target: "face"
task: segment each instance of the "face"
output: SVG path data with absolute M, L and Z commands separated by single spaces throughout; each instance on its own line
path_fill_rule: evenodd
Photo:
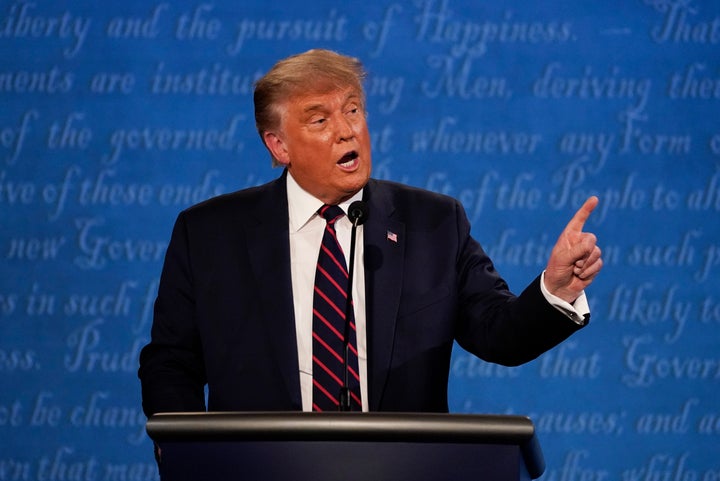
M 280 127 L 276 132 L 264 132 L 265 143 L 278 161 L 287 167 L 288 171 L 302 188 L 326 204 L 337 204 L 348 199 L 365 185 L 370 175 L 371 167 L 371 146 L 362 100 L 356 89 L 348 88 L 325 93 L 294 96 L 283 105 Z

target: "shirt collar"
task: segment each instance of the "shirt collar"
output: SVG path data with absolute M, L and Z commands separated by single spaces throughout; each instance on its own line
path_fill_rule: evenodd
M 289 173 L 286 177 L 288 202 L 289 224 L 290 234 L 300 230 L 315 216 L 324 203 L 300 187 L 300 186 Z M 349 199 L 339 205 L 346 214 L 351 203 L 357 200 L 362 200 L 363 188 Z

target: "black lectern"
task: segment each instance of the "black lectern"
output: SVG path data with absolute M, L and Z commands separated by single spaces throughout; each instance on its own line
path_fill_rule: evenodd
M 162 481 L 208 480 L 317 481 L 360 480 L 383 481 L 463 481 L 467 480 L 504 481 L 526 480 L 539 477 L 544 470 L 544 460 L 530 418 L 518 416 L 431 414 L 360 413 L 171 413 L 154 415 L 147 423 L 148 434 L 161 448 L 160 474 Z

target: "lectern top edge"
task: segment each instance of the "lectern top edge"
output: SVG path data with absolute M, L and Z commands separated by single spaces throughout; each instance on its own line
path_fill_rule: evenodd
M 174 442 L 299 441 L 346 441 L 350 439 L 360 442 L 421 443 L 516 445 L 519 449 L 529 474 L 533 478 L 539 477 L 545 470 L 544 460 L 532 421 L 525 416 L 415 413 L 323 413 L 289 412 L 202 412 L 198 413 L 163 413 L 152 416 L 147 422 L 147 433 L 157 443 Z
M 437 441 L 467 443 L 491 441 L 500 444 L 513 444 L 530 441 L 536 435 L 530 418 L 519 416 L 442 414 L 420 413 L 332 413 L 268 412 L 264 413 L 228 412 L 196 413 L 162 413 L 151 417 L 146 427 L 152 440 L 159 441 L 169 438 L 176 440 L 186 439 L 225 440 L 256 439 L 260 438 L 329 440 L 342 439 L 351 434 L 355 439 L 406 441 L 410 442 Z

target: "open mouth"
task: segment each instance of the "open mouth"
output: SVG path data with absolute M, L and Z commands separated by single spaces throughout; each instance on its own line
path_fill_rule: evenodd
M 338 162 L 338 166 L 345 168 L 350 168 L 354 166 L 359 156 L 358 151 L 351 151 L 343 155 Z

